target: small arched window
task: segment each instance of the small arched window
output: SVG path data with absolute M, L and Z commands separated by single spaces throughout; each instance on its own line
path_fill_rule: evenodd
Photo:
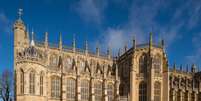
M 102 82 L 96 82 L 94 86 L 95 97 L 95 101 L 102 101 L 102 96 L 103 98 L 102 93 L 103 95 L 102 88 Z
M 161 83 L 159 82 L 155 82 L 154 85 L 154 101 L 161 101 Z
M 140 81 L 139 88 L 139 101 L 147 101 L 147 85 L 143 80 L 141 83 Z M 154 101 L 155 101 L 155 100 L 154 99 Z
M 61 84 L 60 79 L 60 78 L 56 76 L 55 76 L 51 78 L 51 97 L 54 98 L 60 98 L 60 94 L 61 90 L 60 92 L 61 85 L 60 82 Z
M 139 73 L 146 73 L 147 69 L 147 59 L 146 54 L 144 54 L 140 57 L 139 62 Z
M 33 71 L 31 71 L 29 75 L 29 90 L 30 94 L 35 94 L 35 72 Z
M 21 68 L 20 73 L 20 93 L 23 94 L 24 94 L 24 72 Z
M 88 80 L 81 80 L 81 100 L 84 101 L 89 101 L 89 91 L 90 93 L 89 89 L 90 91 L 89 87 L 90 89 L 89 82 Z
M 114 99 L 114 88 L 113 84 L 109 83 L 107 87 L 108 100 L 109 101 L 113 101 Z
M 75 101 L 76 99 L 76 80 L 71 78 L 68 78 L 67 81 L 67 86 L 66 84 L 67 90 L 66 88 L 67 100 L 70 101 Z

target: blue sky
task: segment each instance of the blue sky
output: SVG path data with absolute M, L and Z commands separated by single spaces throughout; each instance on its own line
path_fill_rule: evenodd
M 176 61 L 177 66 L 181 64 L 185 65 L 194 63 L 201 67 L 201 18 L 201 0 L 0 0 L 0 72 L 8 67 L 11 71 L 13 67 L 13 37 L 12 26 L 17 17 L 17 11 L 19 7 L 24 9 L 23 19 L 26 25 L 30 30 L 33 29 L 35 33 L 35 39 L 43 42 L 44 36 L 44 32 L 49 31 L 49 41 L 52 43 L 58 43 L 59 32 L 61 31 L 65 45 L 70 46 L 72 41 L 73 34 L 75 34 L 77 42 L 77 47 L 83 48 L 85 39 L 87 39 L 89 44 L 90 50 L 95 50 L 96 45 L 99 44 L 102 51 L 106 51 L 107 47 L 112 47 L 114 54 L 126 44 L 132 45 L 132 37 L 136 35 L 137 43 L 143 43 L 148 41 L 149 32 L 153 31 L 154 41 L 158 42 L 162 37 L 165 41 L 166 48 L 165 50 L 167 54 L 170 66 Z

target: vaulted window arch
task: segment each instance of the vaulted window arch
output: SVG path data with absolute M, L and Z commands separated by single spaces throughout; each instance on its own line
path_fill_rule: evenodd
M 20 93 L 23 94 L 24 94 L 24 72 L 21 68 L 20 70 Z
M 139 73 L 146 73 L 147 71 L 147 58 L 145 53 L 143 54 L 142 55 L 139 59 Z
M 35 72 L 32 70 L 29 75 L 29 93 L 31 94 L 35 94 Z
M 102 89 L 102 82 L 98 81 L 94 84 L 95 100 L 96 101 L 102 101 L 103 96 L 101 95 L 103 94 Z
M 141 83 L 140 81 L 139 88 L 139 101 L 147 101 L 147 86 L 146 82 L 142 81 Z
M 67 101 L 75 101 L 76 99 L 76 80 L 72 78 L 68 78 L 67 81 L 66 88 L 67 86 L 66 91 L 67 97 Z
M 89 101 L 89 96 L 90 88 L 89 81 L 87 80 L 81 80 L 81 100 L 84 101 Z
M 154 83 L 154 101 L 161 101 L 161 83 L 157 81 L 157 82 Z
M 107 86 L 107 91 L 108 97 L 108 101 L 113 101 L 114 99 L 114 85 L 111 83 L 110 82 Z
M 51 79 L 51 97 L 54 98 L 60 98 L 60 94 L 61 90 L 60 91 L 61 85 L 60 78 L 56 76 L 53 76 Z

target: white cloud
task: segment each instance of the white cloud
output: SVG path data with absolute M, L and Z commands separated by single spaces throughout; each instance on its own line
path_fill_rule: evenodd
M 104 17 L 103 12 L 107 4 L 107 1 L 102 2 L 101 0 L 80 0 L 80 1 L 75 4 L 74 4 L 72 8 L 76 11 L 83 20 L 90 23 L 101 24 L 102 20 Z

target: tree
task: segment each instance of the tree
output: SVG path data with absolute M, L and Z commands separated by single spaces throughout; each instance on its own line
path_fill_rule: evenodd
M 14 91 L 13 88 L 13 83 L 14 79 L 13 81 L 12 71 L 11 73 L 9 70 L 4 70 L 1 75 L 0 78 L 0 98 L 4 101 L 12 101 L 13 91 Z

